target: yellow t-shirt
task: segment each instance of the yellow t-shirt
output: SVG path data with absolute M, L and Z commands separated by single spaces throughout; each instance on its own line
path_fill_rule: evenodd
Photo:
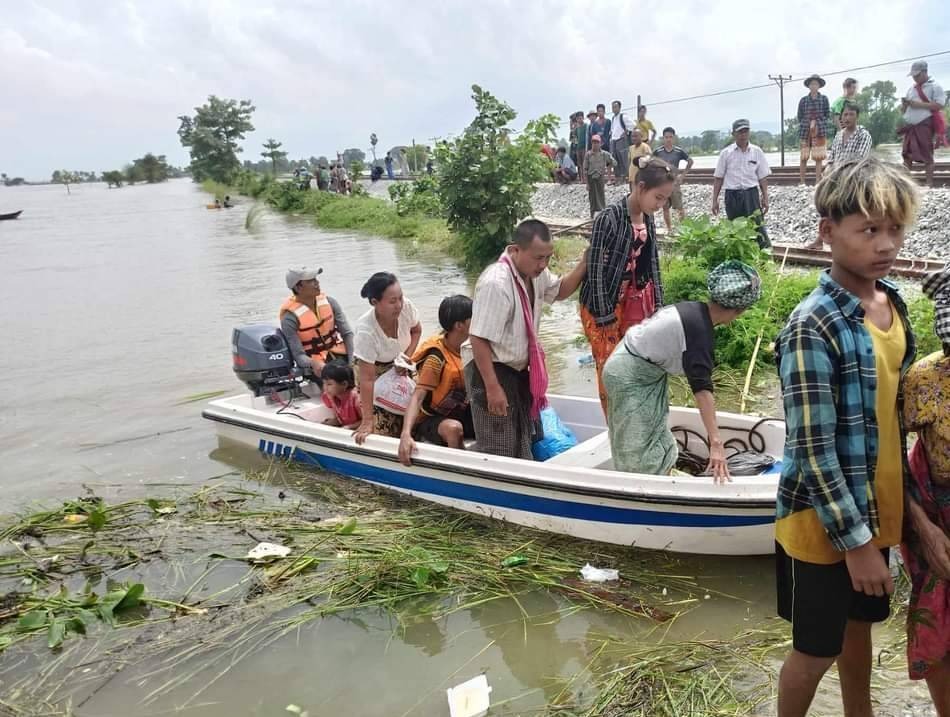
M 636 163 L 637 159 L 643 156 L 652 155 L 652 150 L 649 144 L 643 141 L 640 145 L 632 146 L 628 149 L 628 174 L 631 178 L 635 177 L 639 169 Z
M 896 309 L 891 304 L 892 326 L 886 331 L 882 331 L 866 318 L 864 324 L 872 339 L 877 377 L 876 414 L 878 425 L 878 453 L 875 472 L 874 488 L 879 518 L 879 532 L 871 542 L 881 549 L 896 545 L 900 542 L 903 517 L 903 468 L 897 400 L 901 366 L 906 350 L 906 338 L 902 322 Z M 815 510 L 809 507 L 776 521 L 776 539 L 788 555 L 802 561 L 818 564 L 834 564 L 844 559 L 844 554 L 833 547 Z
M 650 132 L 656 132 L 655 126 L 651 120 L 645 118 L 637 121 L 637 126 L 641 131 L 644 142 L 650 142 Z

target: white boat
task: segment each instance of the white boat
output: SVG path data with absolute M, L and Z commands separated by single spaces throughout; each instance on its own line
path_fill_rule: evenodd
M 331 414 L 318 399 L 297 399 L 288 407 L 251 393 L 209 402 L 202 415 L 215 423 L 220 438 L 253 446 L 268 455 L 296 461 L 461 510 L 546 531 L 615 544 L 693 554 L 752 555 L 773 553 L 777 469 L 757 476 L 734 476 L 731 483 L 716 486 L 710 477 L 645 475 L 613 471 L 609 440 L 598 400 L 564 396 L 549 396 L 550 403 L 578 438 L 578 445 L 544 463 L 500 457 L 471 450 L 457 450 L 417 442 L 418 450 L 408 468 L 397 460 L 398 439 L 372 435 L 359 447 L 348 430 L 321 424 Z M 752 449 L 780 459 L 786 433 L 783 421 L 722 412 L 718 419 L 724 442 L 739 439 Z M 702 422 L 696 409 L 671 407 L 670 425 L 689 429 L 679 432 L 692 452 L 705 453 Z

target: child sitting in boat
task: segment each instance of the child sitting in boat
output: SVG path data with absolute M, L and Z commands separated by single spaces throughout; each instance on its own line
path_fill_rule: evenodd
M 322 371 L 321 378 L 323 384 L 321 397 L 324 404 L 334 412 L 334 417 L 325 420 L 324 424 L 352 429 L 359 425 L 362 419 L 362 414 L 359 394 L 355 384 L 354 368 L 342 361 L 334 360 L 325 364 Z
M 474 438 L 474 426 L 462 369 L 461 346 L 468 338 L 472 314 L 472 299 L 462 294 L 444 298 L 439 307 L 438 316 L 443 332 L 423 342 L 412 358 L 418 369 L 416 388 L 412 396 L 404 419 L 398 455 L 403 465 L 410 465 L 415 446 L 414 437 L 438 445 L 462 449 L 464 438 Z
M 675 464 L 679 450 L 669 427 L 668 375 L 685 375 L 693 392 L 709 441 L 709 470 L 717 484 L 731 480 L 717 423 L 712 379 L 715 326 L 731 323 L 761 297 L 761 281 L 754 269 L 738 261 L 727 261 L 716 267 L 708 276 L 709 302 L 686 301 L 665 307 L 645 321 L 630 328 L 604 365 L 603 382 L 607 397 L 608 433 L 615 470 L 655 475 L 669 475 Z

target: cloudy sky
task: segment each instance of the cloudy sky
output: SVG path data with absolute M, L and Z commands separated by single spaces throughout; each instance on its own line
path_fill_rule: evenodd
M 369 150 L 369 134 L 375 130 L 383 147 L 426 141 L 461 130 L 473 116 L 468 87 L 476 82 L 507 101 L 520 113 L 515 125 L 548 111 L 562 115 L 619 97 L 629 106 L 639 92 L 645 104 L 768 82 L 768 73 L 790 73 L 797 77 L 950 50 L 950 3 L 944 0 L 834 2 L 806 0 L 779 3 L 672 1 L 482 0 L 478 2 L 267 0 L 152 0 L 100 1 L 6 0 L 0 30 L 0 169 L 10 175 L 44 180 L 54 168 L 103 171 L 146 153 L 166 154 L 174 164 L 188 164 L 176 134 L 178 119 L 210 95 L 254 100 L 256 132 L 247 136 L 243 158 L 259 159 L 260 144 L 270 136 L 282 141 L 292 157 L 328 154 L 351 146 Z M 658 125 L 672 124 L 683 134 L 724 127 L 739 115 L 775 129 L 778 117 L 778 90 L 767 88 L 722 97 L 650 107 L 650 115 Z M 899 65 L 853 73 L 861 80 L 892 79 L 902 91 L 908 86 L 906 62 Z M 931 59 L 931 75 L 950 86 L 950 54 Z M 786 90 L 786 107 L 792 109 L 803 89 L 797 84 Z M 829 94 L 836 96 L 841 76 L 829 78 Z

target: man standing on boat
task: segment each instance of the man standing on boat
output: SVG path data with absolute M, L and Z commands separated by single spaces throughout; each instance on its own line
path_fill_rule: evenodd
M 564 277 L 554 276 L 547 267 L 554 250 L 550 229 L 540 220 L 528 219 L 517 226 L 512 243 L 504 250 L 499 259 L 482 273 L 476 284 L 470 332 L 471 357 L 464 369 L 468 389 L 478 450 L 497 455 L 532 460 L 531 443 L 541 437 L 537 427 L 540 410 L 546 403 L 547 376 L 543 350 L 537 337 L 543 306 L 572 296 L 586 273 L 586 256 Z
M 303 268 L 287 270 L 286 285 L 294 293 L 281 305 L 279 313 L 280 325 L 288 344 L 296 365 L 311 377 L 320 378 L 323 367 L 329 360 L 340 359 L 346 361 L 353 356 L 353 332 L 338 302 L 322 292 L 318 277 L 322 272 L 322 268 L 313 269 Z

